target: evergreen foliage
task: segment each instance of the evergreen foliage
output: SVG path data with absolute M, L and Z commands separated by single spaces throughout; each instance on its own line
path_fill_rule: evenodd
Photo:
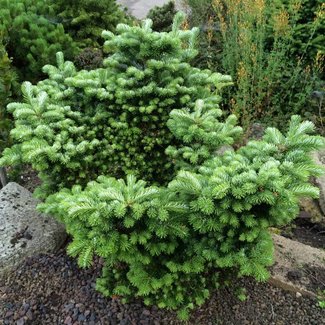
M 11 132 L 17 143 L 14 147 L 7 149 L 3 162 L 13 165 L 21 154 L 23 161 L 33 165 L 34 169 L 40 172 L 43 183 L 43 194 L 46 195 L 63 187 L 70 187 L 75 184 L 85 185 L 99 175 L 108 174 L 120 177 L 130 173 L 148 181 L 162 183 L 172 178 L 174 171 L 172 159 L 165 154 L 165 149 L 175 142 L 175 137 L 169 132 L 166 123 L 172 110 L 182 108 L 191 109 L 197 99 L 212 97 L 211 101 L 218 99 L 213 92 L 220 83 L 228 78 L 207 70 L 202 71 L 191 66 L 188 62 L 198 52 L 193 48 L 197 30 L 183 31 L 177 30 L 181 22 L 178 18 L 171 33 L 161 33 L 153 32 L 148 21 L 141 27 L 132 27 L 122 24 L 117 27 L 117 36 L 108 31 L 104 33 L 107 40 L 105 46 L 111 53 L 104 61 L 104 68 L 88 71 L 77 71 L 71 62 L 64 62 L 62 53 L 58 53 L 58 67 L 48 65 L 44 67 L 44 72 L 48 73 L 49 79 L 39 82 L 37 86 L 27 83 L 23 83 L 22 92 L 25 99 L 24 103 L 12 103 L 8 107 L 16 119 L 16 128 Z
M 160 7 L 156 6 L 150 10 L 147 16 L 147 18 L 152 20 L 153 21 L 152 28 L 154 31 L 165 32 L 171 31 L 173 23 L 173 19 L 176 13 L 175 5 L 173 1 L 169 1 L 169 2 Z
M 6 52 L 3 42 L 3 37 L 0 33 L 0 155 L 3 149 L 9 144 L 9 134 L 12 124 L 7 112 L 6 111 L 6 106 L 8 103 L 12 93 L 12 87 L 14 82 L 16 78 L 15 74 L 11 67 L 11 61 Z
M 79 266 L 86 267 L 90 265 L 95 254 L 101 256 L 105 262 L 101 278 L 97 282 L 97 289 L 107 296 L 118 295 L 126 302 L 133 297 L 141 297 L 146 304 L 156 304 L 161 308 L 178 309 L 180 319 L 186 319 L 194 306 L 203 304 L 212 291 L 223 283 L 225 276 L 254 276 L 258 281 L 266 280 L 268 276 L 266 267 L 272 264 L 273 248 L 268 227 L 281 226 L 291 221 L 299 212 L 299 198 L 303 196 L 318 197 L 318 189 L 308 183 L 309 177 L 322 173 L 307 154 L 325 144 L 321 137 L 307 135 L 315 129 L 312 123 L 303 121 L 295 115 L 291 120 L 289 131 L 285 135 L 272 127 L 267 130 L 262 141 L 253 141 L 235 152 L 227 151 L 223 155 L 212 154 L 213 150 L 217 150 L 221 142 L 228 143 L 242 130 L 234 125 L 235 119 L 232 115 L 225 123 L 220 123 L 209 105 L 204 106 L 204 101 L 198 101 L 193 113 L 181 109 L 172 111 L 168 124 L 176 137 L 185 141 L 175 150 L 194 166 L 179 172 L 166 188 L 147 186 L 143 180 L 137 181 L 134 176 L 128 175 L 126 180 L 100 176 L 96 182 L 90 182 L 84 191 L 80 186 L 75 186 L 70 190 L 66 189 L 52 196 L 40 207 L 42 211 L 55 215 L 64 222 L 73 239 L 68 249 L 69 255 L 78 256 Z M 209 148 L 211 153 L 197 165 L 198 143 Z
M 50 77 L 34 86 L 24 82 L 22 89 L 25 99 L 23 103 L 12 103 L 8 106 L 15 118 L 15 129 L 11 132 L 17 143 L 6 150 L 0 164 L 13 164 L 20 157 L 42 173 L 45 195 L 65 186 L 39 206 L 40 210 L 55 216 L 65 224 L 73 239 L 68 249 L 69 254 L 78 257 L 80 267 L 90 266 L 94 255 L 102 256 L 104 263 L 102 274 L 96 286 L 106 296 L 119 295 L 124 302 L 135 297 L 142 298 L 146 304 L 157 304 L 160 308 L 177 309 L 180 318 L 185 319 L 194 307 L 202 304 L 226 277 L 248 275 L 264 281 L 268 276 L 267 267 L 272 263 L 273 247 L 268 228 L 289 223 L 299 212 L 298 201 L 301 196 L 317 197 L 318 189 L 309 183 L 310 177 L 320 175 L 322 171 L 312 160 L 309 153 L 325 145 L 323 137 L 310 135 L 315 130 L 312 122 L 302 122 L 298 116 L 292 116 L 287 134 L 283 134 L 275 128 L 268 128 L 262 140 L 252 141 L 236 150 L 220 150 L 225 145 L 233 145 L 242 133 L 234 115 L 224 119 L 218 106 L 220 89 L 230 83 L 229 77 L 192 67 L 188 62 L 197 54 L 194 45 L 197 30 L 179 30 L 184 18 L 181 13 L 176 15 L 171 33 L 159 33 L 151 31 L 151 20 L 144 21 L 143 27 L 117 26 L 116 34 L 105 32 L 107 49 L 111 54 L 104 62 L 105 68 L 89 71 L 77 71 L 71 62 L 64 62 L 62 53 L 58 53 L 58 67 L 47 66 L 43 69 Z
M 115 0 L 67 0 L 56 0 L 54 3 L 54 9 L 60 22 L 64 25 L 65 29 L 80 46 L 80 47 L 91 46 L 97 46 L 102 45 L 104 40 L 101 36 L 101 34 L 104 29 L 113 31 L 118 23 L 126 22 L 127 19 L 125 14 L 117 4 Z
M 42 67 L 46 64 L 55 63 L 55 54 L 59 51 L 63 51 L 68 59 L 72 59 L 76 53 L 77 48 L 74 42 L 70 36 L 66 34 L 62 25 L 57 23 L 53 17 L 55 16 L 50 3 L 46 1 L 22 0 L 0 0 L 0 32 L 3 31 L 8 34 L 8 40 L 6 46 L 7 51 L 10 57 L 13 57 L 13 64 L 17 69 L 22 80 L 38 81 L 42 76 Z
M 309 64 L 313 64 L 318 54 L 325 55 L 325 4 L 323 0 L 301 0 L 296 3 L 299 7 L 297 22 L 294 27 L 291 46 L 292 54 L 300 57 Z M 292 6 L 292 1 L 288 0 L 281 0 L 281 2 L 286 8 Z M 322 64 L 323 69 L 325 69 L 324 61 Z M 324 73 L 323 78 L 324 80 Z

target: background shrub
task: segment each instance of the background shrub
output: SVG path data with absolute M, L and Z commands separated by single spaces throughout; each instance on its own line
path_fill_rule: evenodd
M 299 57 L 303 56 L 303 60 L 309 64 L 313 64 L 318 54 L 325 55 L 325 3 L 321 0 L 301 0 L 295 3 L 298 7 L 297 14 L 298 15 L 296 23 L 293 27 L 291 48 L 293 57 L 297 56 Z M 282 0 L 281 2 L 287 7 L 293 6 L 293 2 L 290 0 Z M 324 79 L 324 73 L 321 78 Z M 322 65 L 324 69 L 324 61 Z
M 62 25 L 53 20 L 54 13 L 50 5 L 47 1 L 17 0 L 10 1 L 4 0 L 0 0 L 0 15 L 1 19 L 0 26 L 0 30 L 7 34 L 6 47 L 9 56 L 13 58 L 13 64 L 21 80 L 37 81 L 43 77 L 42 68 L 46 63 L 55 63 L 55 54 L 59 51 L 63 51 L 68 59 L 72 59 L 76 53 L 77 48 L 74 42 L 70 36 L 66 34 Z
M 190 25 L 200 22 L 202 32 L 200 40 L 201 54 L 195 63 L 201 67 L 206 67 L 232 75 L 234 82 L 234 89 L 228 89 L 224 96 L 224 109 L 237 115 L 246 130 L 252 123 L 258 121 L 270 125 L 275 125 L 283 129 L 284 123 L 291 114 L 299 114 L 309 116 L 320 116 L 311 96 L 314 91 L 321 91 L 323 84 L 324 59 L 322 46 L 324 19 L 324 6 L 320 7 L 317 1 L 306 2 L 302 1 L 254 1 L 216 0 L 212 1 L 200 0 L 187 0 L 188 5 L 192 8 L 189 20 Z
M 92 46 L 97 47 L 103 44 L 104 40 L 101 36 L 101 34 L 104 29 L 109 30 L 114 30 L 116 25 L 120 23 L 126 22 L 127 19 L 125 14 L 115 0 L 67 0 L 56 0 L 53 5 L 58 21 L 62 23 L 65 29 L 78 44 L 81 47 L 87 47 Z
M 103 53 L 101 49 L 91 48 L 89 47 L 84 49 L 75 57 L 74 61 L 77 68 L 77 69 L 81 70 L 83 69 L 87 70 L 91 70 L 99 68 L 103 66 Z
M 152 23 L 152 28 L 154 31 L 158 31 L 163 32 L 171 31 L 173 22 L 173 19 L 176 13 L 175 5 L 173 1 L 170 1 L 164 5 L 160 7 L 156 6 L 150 10 L 147 16 L 147 18 L 152 20 L 153 24 Z
M 11 62 L 6 52 L 1 34 L 0 35 L 0 155 L 4 148 L 9 145 L 9 132 L 11 128 L 11 121 L 6 111 L 6 107 L 12 94 L 12 86 L 15 81 L 16 77 L 14 72 L 11 67 Z

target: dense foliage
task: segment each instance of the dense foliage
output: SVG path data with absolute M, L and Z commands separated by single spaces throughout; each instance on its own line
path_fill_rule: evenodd
M 176 10 L 175 5 L 173 1 L 170 1 L 164 5 L 160 7 L 156 6 L 150 10 L 147 16 L 147 18 L 152 20 L 153 24 L 152 25 L 152 29 L 155 31 L 166 32 L 171 30 L 172 29 L 173 19 L 176 13 Z
M 3 31 L 7 34 L 6 48 L 9 56 L 13 58 L 13 64 L 17 69 L 18 74 L 22 80 L 38 81 L 42 76 L 42 67 L 46 64 L 51 63 L 55 63 L 55 54 L 59 51 L 63 51 L 68 59 L 72 59 L 76 53 L 76 47 L 74 42 L 68 34 L 66 34 L 62 25 L 53 20 L 54 13 L 47 1 L 19 0 L 10 1 L 6 0 L 0 0 L 0 32 Z
M 0 155 L 3 150 L 9 143 L 9 133 L 11 126 L 11 121 L 6 110 L 6 106 L 12 93 L 12 87 L 15 80 L 16 79 L 15 74 L 11 67 L 11 62 L 5 49 L 3 42 L 2 36 L 0 33 Z
M 64 25 L 65 29 L 81 47 L 90 46 L 97 46 L 102 45 L 104 41 L 101 34 L 104 29 L 109 30 L 114 30 L 116 25 L 126 21 L 126 15 L 117 4 L 115 0 L 67 0 L 55 0 L 53 5 L 59 22 L 60 22 Z
M 229 83 L 229 77 L 192 67 L 188 62 L 197 54 L 194 45 L 198 30 L 179 30 L 183 16 L 178 13 L 170 33 L 159 33 L 151 31 L 151 20 L 144 21 L 142 28 L 119 24 L 115 34 L 105 31 L 106 47 L 111 53 L 104 62 L 106 68 L 78 72 L 71 62 L 64 62 L 62 53 L 58 53 L 58 67 L 46 66 L 44 70 L 50 78 L 33 86 L 29 83 L 23 84 L 24 103 L 11 103 L 8 108 L 14 115 L 16 128 L 11 132 L 17 144 L 6 150 L 0 164 L 12 164 L 20 156 L 41 173 L 46 193 L 65 187 L 59 192 L 49 196 L 39 208 L 64 222 L 73 239 L 68 249 L 70 254 L 78 257 L 79 264 L 84 267 L 90 266 L 94 255 L 102 256 L 104 263 L 102 276 L 97 282 L 97 288 L 107 296 L 118 295 L 125 301 L 135 297 L 142 298 L 146 304 L 156 304 L 162 308 L 178 309 L 180 318 L 186 319 L 191 309 L 202 304 L 227 276 L 252 275 L 258 280 L 265 280 L 268 275 L 266 267 L 272 263 L 273 246 L 267 227 L 283 225 L 293 219 L 299 211 L 298 200 L 300 196 L 318 197 L 318 190 L 309 183 L 309 178 L 322 173 L 308 154 L 324 145 L 324 138 L 308 135 L 315 130 L 312 122 L 302 122 L 298 116 L 292 117 L 287 134 L 269 127 L 261 141 L 252 141 L 235 151 L 222 149 L 235 143 L 243 131 L 237 125 L 234 114 L 224 119 L 218 106 L 220 89 Z
M 321 53 L 325 56 L 325 4 L 323 0 L 301 0 L 296 2 L 299 7 L 297 14 L 298 15 L 296 23 L 293 29 L 291 49 L 292 55 L 300 56 L 303 55 L 303 60 L 307 61 L 311 65 L 317 56 L 317 53 Z M 287 7 L 291 5 L 292 7 L 292 0 L 280 0 Z M 323 73 L 323 79 L 325 79 L 325 75 Z M 323 62 L 323 69 L 325 66 Z
M 193 168 L 180 172 L 167 188 L 147 186 L 144 181 L 136 181 L 135 177 L 129 175 L 126 180 L 100 176 L 96 182 L 90 182 L 84 191 L 79 185 L 50 197 L 42 207 L 43 211 L 57 216 L 67 225 L 67 230 L 74 238 L 67 251 L 73 256 L 78 256 L 79 265 L 86 267 L 90 265 L 94 254 L 101 256 L 105 260 L 102 276 L 97 282 L 97 288 L 106 296 L 119 295 L 126 301 L 133 297 L 143 298 L 146 304 L 156 304 L 162 308 L 180 309 L 179 316 L 184 319 L 195 305 L 201 305 L 215 288 L 219 286 L 227 275 L 239 276 L 248 275 L 253 276 L 258 280 L 265 280 L 268 275 L 266 267 L 272 263 L 273 249 L 268 227 L 282 225 L 292 220 L 299 213 L 298 200 L 300 196 L 317 196 L 319 191 L 308 183 L 309 176 L 320 173 L 307 154 L 322 144 L 322 138 L 306 135 L 314 128 L 310 122 L 301 123 L 299 117 L 293 117 L 287 134 L 283 135 L 275 129 L 268 129 L 262 141 L 250 143 L 236 152 L 227 151 L 222 155 L 211 155 L 202 161 L 202 165 L 193 164 Z M 208 108 L 203 101 L 198 101 L 194 110 L 190 112 L 183 109 L 172 111 L 169 125 L 173 134 L 186 142 L 178 148 L 180 153 L 188 152 L 188 160 L 197 161 L 197 144 L 216 150 L 234 136 L 238 136 L 240 129 L 234 126 L 234 117 L 230 117 L 227 123 L 218 122 L 219 110 Z M 225 132 L 220 135 L 216 130 Z
M 18 143 L 12 148 L 7 150 L 3 161 L 13 164 L 18 157 L 16 153 L 20 152 L 25 162 L 33 165 L 41 174 L 43 181 L 43 194 L 48 194 L 62 187 L 70 187 L 75 184 L 85 184 L 99 175 L 106 174 L 121 176 L 131 173 L 151 182 L 163 182 L 172 178 L 173 172 L 172 160 L 165 155 L 165 149 L 175 142 L 175 138 L 169 131 L 166 125 L 171 110 L 183 107 L 192 108 L 197 99 L 211 96 L 211 90 L 220 79 L 227 79 L 219 74 L 193 68 L 188 62 L 197 52 L 193 47 L 196 32 L 178 31 L 176 22 L 173 33 L 160 34 L 152 31 L 149 25 L 132 28 L 126 25 L 119 25 L 116 37 L 109 32 L 105 32 L 107 50 L 112 52 L 104 62 L 105 68 L 88 71 L 77 71 L 71 62 L 64 62 L 62 53 L 58 55 L 58 67 L 47 65 L 43 71 L 49 74 L 49 79 L 39 82 L 36 87 L 26 82 L 21 89 L 25 98 L 25 103 L 12 103 L 8 107 L 16 119 L 16 128 L 11 133 Z
M 319 122 L 319 109 L 314 103 L 311 97 L 312 91 L 321 91 L 323 87 L 320 78 L 324 77 L 324 8 L 319 1 L 289 0 L 264 1 L 230 0 L 187 0 L 191 14 L 189 18 L 189 24 L 193 26 L 201 25 L 200 54 L 194 63 L 201 67 L 205 67 L 232 75 L 234 82 L 234 88 L 228 90 L 224 95 L 223 108 L 237 115 L 245 129 L 257 121 L 285 129 L 285 123 L 289 118 L 291 114 L 297 114 L 316 117 Z

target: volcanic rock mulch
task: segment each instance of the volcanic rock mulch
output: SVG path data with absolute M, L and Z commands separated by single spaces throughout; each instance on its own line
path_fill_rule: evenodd
M 74 260 L 66 256 L 63 250 L 57 254 L 45 255 L 30 258 L 6 279 L 0 281 L 0 324 L 35 325 L 51 324 L 74 325 L 84 324 L 93 325 L 97 324 L 108 325 L 138 325 L 180 324 L 174 313 L 160 310 L 154 307 L 145 307 L 140 302 L 136 302 L 123 305 L 116 299 L 103 298 L 95 289 L 95 280 L 100 272 L 100 264 L 99 260 L 94 267 L 88 270 L 82 270 L 78 268 Z M 244 279 L 237 283 L 247 289 L 248 299 L 244 302 L 240 302 L 230 289 L 223 289 L 219 291 L 203 306 L 196 310 L 188 324 L 221 325 L 269 324 L 284 325 L 318 325 L 325 324 L 325 310 L 317 306 L 317 301 L 304 297 L 297 297 L 265 283 L 256 283 L 249 279 Z

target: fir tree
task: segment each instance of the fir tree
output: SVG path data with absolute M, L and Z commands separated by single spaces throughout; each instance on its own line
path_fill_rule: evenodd
M 214 290 L 224 283 L 225 277 L 251 276 L 260 281 L 268 278 L 267 266 L 272 265 L 273 247 L 268 227 L 283 225 L 291 221 L 299 212 L 298 201 L 301 196 L 318 197 L 318 189 L 309 183 L 310 177 L 320 175 L 322 171 L 311 158 L 309 153 L 324 146 L 324 138 L 310 134 L 314 132 L 314 125 L 293 115 L 287 133 L 283 134 L 275 128 L 268 128 L 261 141 L 252 141 L 236 150 L 219 150 L 226 144 L 232 146 L 241 135 L 241 128 L 236 125 L 236 116 L 223 118 L 218 106 L 220 89 L 230 83 L 229 77 L 192 67 L 188 62 L 196 53 L 193 43 L 198 30 L 180 31 L 183 15 L 177 13 L 171 33 L 153 33 L 147 20 L 142 27 L 117 26 L 117 36 L 110 32 L 104 33 L 108 40 L 105 45 L 112 53 L 105 61 L 105 69 L 77 72 L 71 62 L 64 62 L 62 54 L 58 53 L 58 67 L 48 66 L 44 68 L 50 78 L 33 87 L 29 82 L 23 85 L 24 103 L 11 103 L 8 109 L 14 113 L 16 126 L 12 133 L 17 142 L 12 148 L 6 149 L 0 164 L 14 163 L 21 156 L 42 173 L 46 194 L 65 186 L 61 191 L 49 196 L 39 209 L 56 217 L 66 225 L 67 232 L 73 237 L 68 249 L 69 254 L 78 257 L 79 266 L 86 267 L 91 265 L 94 255 L 101 256 L 104 262 L 101 278 L 97 282 L 97 288 L 106 296 L 119 295 L 124 302 L 136 297 L 143 299 L 144 303 L 177 310 L 180 318 L 186 319 L 195 306 L 202 305 Z
M 106 49 L 112 53 L 103 61 L 105 67 L 89 71 L 77 71 L 72 63 L 64 61 L 62 53 L 58 53 L 58 67 L 47 65 L 43 70 L 49 75 L 49 79 L 42 81 L 36 86 L 24 82 L 22 89 L 25 99 L 25 103 L 12 103 L 8 107 L 16 118 L 16 127 L 12 133 L 17 142 L 13 148 L 7 149 L 4 160 L 12 165 L 21 153 L 24 161 L 33 165 L 41 174 L 43 181 L 43 194 L 46 195 L 63 187 L 70 187 L 75 184 L 85 185 L 99 175 L 108 174 L 120 177 L 130 173 L 151 182 L 165 182 L 173 178 L 174 168 L 172 160 L 165 152 L 166 147 L 175 143 L 175 138 L 166 125 L 171 109 L 190 109 L 198 98 L 204 98 L 212 104 L 218 102 L 217 89 L 221 84 L 229 82 L 229 78 L 207 70 L 202 71 L 191 66 L 188 62 L 198 52 L 193 48 L 197 30 L 187 31 L 177 30 L 182 21 L 178 18 L 174 25 L 174 30 L 169 33 L 158 33 L 151 30 L 149 20 L 141 27 L 132 27 L 122 24 L 117 27 L 117 35 L 105 31 L 104 36 L 108 39 L 105 44 Z
M 126 181 L 100 176 L 96 182 L 90 182 L 84 191 L 80 186 L 75 186 L 70 190 L 66 189 L 48 198 L 45 204 L 40 206 L 41 210 L 57 216 L 67 227 L 74 240 L 69 246 L 68 253 L 78 257 L 79 266 L 86 267 L 91 264 L 93 255 L 100 255 L 105 261 L 102 276 L 97 282 L 97 287 L 105 296 L 120 295 L 125 302 L 134 297 L 141 297 L 146 304 L 156 304 L 161 308 L 178 309 L 180 319 L 186 319 L 194 306 L 203 304 L 213 290 L 219 287 L 227 276 L 252 276 L 259 281 L 267 280 L 268 276 L 267 267 L 273 263 L 273 247 L 268 228 L 288 224 L 299 212 L 299 198 L 303 196 L 318 197 L 318 189 L 309 183 L 310 176 L 321 174 L 321 169 L 313 163 L 309 153 L 325 144 L 321 137 L 307 135 L 315 129 L 311 122 L 302 122 L 298 116 L 293 116 L 287 134 L 281 134 L 277 129 L 269 128 L 261 141 L 253 141 L 236 151 L 227 151 L 221 156 L 212 151 L 221 145 L 214 138 L 208 147 L 212 153 L 197 166 L 197 143 L 206 143 L 204 133 L 213 134 L 216 124 L 225 131 L 219 136 L 228 143 L 233 141 L 232 137 L 241 131 L 228 120 L 224 124 L 206 114 L 196 121 L 197 128 L 193 128 L 193 123 L 184 123 L 183 111 L 172 112 L 169 124 L 179 138 L 192 138 L 177 149 L 193 164 L 192 170 L 181 170 L 167 188 L 149 186 L 129 175 Z M 198 115 L 207 108 L 202 102 L 198 102 L 194 111 Z M 183 148 L 190 148 L 192 142 L 194 161 Z M 173 128 L 179 123 L 180 129 Z

